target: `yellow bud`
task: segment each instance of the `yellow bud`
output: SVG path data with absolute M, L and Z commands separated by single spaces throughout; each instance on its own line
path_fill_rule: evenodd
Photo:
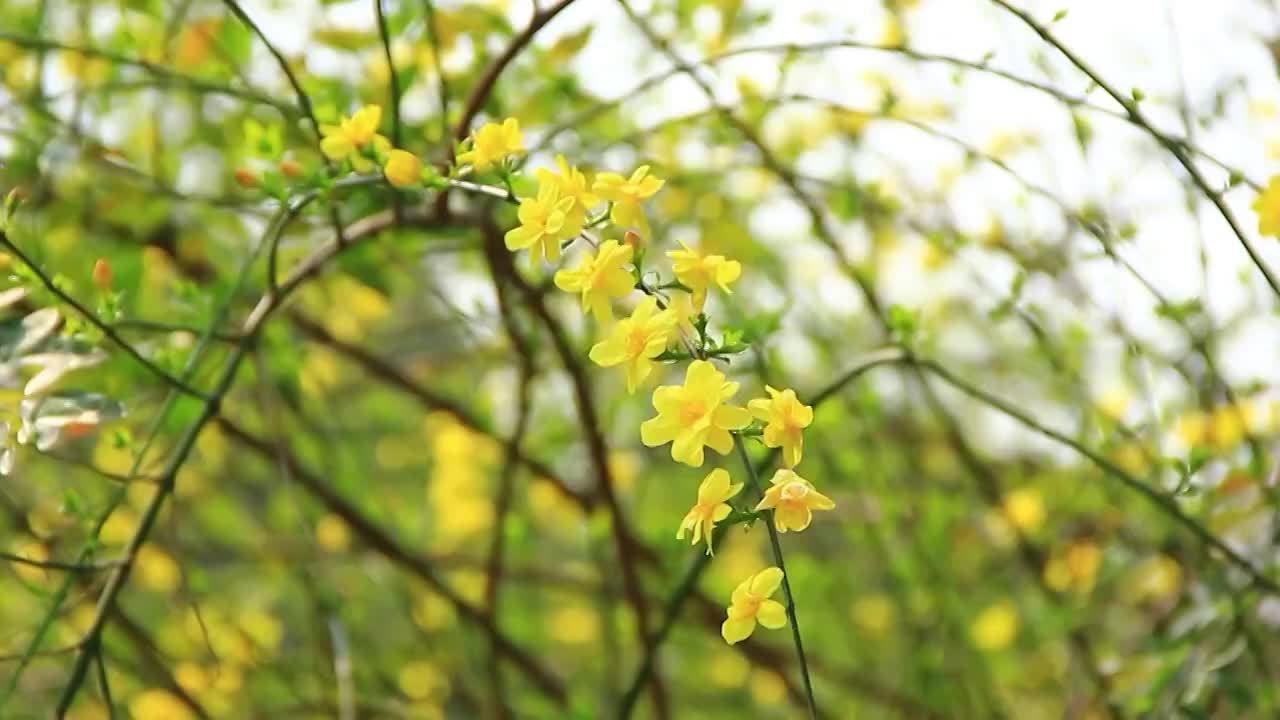
M 93 266 L 92 277 L 94 283 L 102 292 L 108 292 L 112 289 L 113 275 L 111 267 L 106 258 L 98 258 Z
M 634 251 L 639 252 L 644 246 L 643 238 L 639 234 L 632 230 L 627 230 L 624 235 L 624 242 L 632 247 Z
M 389 183 L 396 187 L 411 187 L 417 185 L 420 181 L 422 169 L 422 162 L 416 155 L 400 149 L 392 149 L 389 154 L 383 171 Z

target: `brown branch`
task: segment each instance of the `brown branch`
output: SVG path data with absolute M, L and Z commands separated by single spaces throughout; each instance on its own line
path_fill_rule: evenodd
M 455 145 L 465 140 L 469 134 L 471 123 L 487 101 L 498 79 L 505 69 L 532 40 L 537 33 L 558 14 L 572 4 L 575 0 L 560 0 L 556 4 L 536 12 L 525 29 L 513 37 L 503 52 L 487 66 L 466 100 L 462 113 L 454 130 L 454 143 L 446 148 L 448 164 L 452 163 L 455 157 Z
M 541 691 L 560 705 L 567 703 L 567 694 L 562 682 L 495 627 L 493 619 L 482 610 L 471 605 L 441 579 L 429 561 L 411 551 L 381 528 L 311 470 L 288 447 L 281 447 L 279 455 L 291 474 L 292 479 L 332 513 L 341 518 L 364 543 L 392 562 L 421 580 L 450 604 L 461 618 L 476 625 L 494 645 L 501 654 L 508 659 Z M 225 417 L 217 417 L 216 424 L 229 438 L 261 456 L 268 464 L 276 461 L 277 449 L 271 442 L 251 433 Z
M 507 446 L 511 443 L 499 437 L 488 423 L 458 401 L 419 383 L 388 361 L 359 346 L 336 338 L 320 324 L 299 312 L 289 312 L 289 318 L 297 329 L 309 339 L 331 349 L 360 366 L 373 378 L 407 394 L 428 410 L 446 412 L 462 425 L 473 431 L 487 436 Z M 516 456 L 520 463 L 534 475 L 549 481 L 567 498 L 573 501 L 585 511 L 591 511 L 595 499 L 573 489 L 547 464 L 529 455 L 525 450 L 516 448 Z
M 636 616 L 636 627 L 642 652 L 648 655 L 651 635 L 648 605 L 637 569 L 637 543 L 634 539 L 614 489 L 614 482 L 601 421 L 596 412 L 590 384 L 578 354 L 571 345 L 562 326 L 546 306 L 544 297 L 527 283 L 516 271 L 511 253 L 505 249 L 501 232 L 489 219 L 482 227 L 494 273 L 516 288 L 548 331 L 554 348 L 571 382 L 575 401 L 597 481 L 596 493 L 604 502 L 609 512 L 615 547 L 623 582 L 623 591 Z M 657 672 L 653 672 L 650 687 L 657 717 L 664 718 L 669 716 L 666 693 Z

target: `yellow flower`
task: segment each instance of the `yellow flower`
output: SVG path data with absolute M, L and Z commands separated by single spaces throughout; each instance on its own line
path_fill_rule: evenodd
M 130 702 L 129 707 L 131 716 L 137 720 L 188 720 L 195 715 L 173 694 L 166 690 L 160 689 L 148 689 L 135 696 Z
M 766 390 L 771 397 L 751 400 L 748 406 L 753 415 L 767 423 L 764 429 L 763 438 L 765 445 L 772 448 L 782 447 L 784 462 L 787 467 L 794 467 L 801 461 L 803 445 L 802 430 L 810 425 L 813 419 L 813 408 L 799 402 L 793 389 L 779 391 L 767 385 Z
M 597 322 L 604 326 L 612 319 L 610 303 L 611 298 L 622 297 L 630 293 L 634 285 L 632 274 L 622 266 L 632 261 L 633 250 L 629 245 L 621 244 L 614 240 L 603 242 L 596 254 L 587 253 L 576 269 L 559 270 L 553 278 L 557 287 L 567 292 L 580 292 L 582 309 L 590 309 Z
M 585 219 L 585 213 L 600 203 L 600 197 L 592 192 L 585 174 L 575 167 L 570 166 L 562 155 L 556 155 L 556 161 L 560 172 L 558 174 L 542 168 L 537 170 L 536 176 L 540 184 L 553 184 L 558 188 L 562 197 L 568 197 L 574 199 L 574 205 L 570 212 L 581 213 Z
M 581 223 L 571 211 L 574 202 L 573 198 L 561 197 L 558 188 L 551 184 L 541 184 L 536 198 L 526 198 L 519 204 L 518 215 L 521 225 L 507 232 L 504 239 L 509 250 L 530 249 L 530 259 L 535 265 L 544 258 L 552 261 L 558 260 L 561 254 L 560 241 L 575 236 L 581 229 Z
M 778 567 L 770 567 L 756 573 L 745 580 L 733 591 L 726 621 L 722 625 L 722 637 L 731 645 L 749 637 L 754 630 L 757 622 L 768 629 L 777 629 L 785 626 L 787 622 L 786 610 L 782 604 L 768 598 L 780 587 L 784 574 Z
M 738 391 L 738 382 L 725 382 L 725 376 L 708 361 L 696 359 L 688 366 L 684 386 L 663 386 L 654 391 L 652 401 L 659 414 L 641 424 L 641 439 L 646 446 L 653 447 L 672 442 L 671 456 L 676 461 L 696 467 L 702 466 L 704 458 L 703 446 L 709 446 L 724 456 L 733 448 L 733 440 L 729 431 L 742 428 L 750 423 L 750 414 L 743 408 L 723 404 Z
M 457 159 L 459 163 L 470 163 L 477 172 L 484 172 L 510 155 L 524 153 L 524 148 L 518 120 L 514 118 L 507 118 L 501 125 L 494 123 L 487 123 L 472 135 L 471 149 L 459 155 Z
M 411 187 L 419 184 L 423 165 L 420 159 L 412 153 L 399 149 L 394 149 L 389 152 L 383 171 L 389 183 L 396 187 Z
M 714 283 L 727 293 L 731 293 L 729 285 L 737 280 L 741 273 L 741 264 L 719 255 L 704 255 L 681 243 L 683 250 L 670 251 L 666 254 L 672 259 L 674 272 L 678 280 L 692 291 L 692 306 L 696 312 L 702 312 L 705 302 L 708 288 Z
M 1031 487 L 1022 487 L 1014 490 L 1007 494 L 1003 501 L 1003 511 L 1008 522 L 1022 532 L 1033 532 L 1043 524 L 1045 517 L 1045 510 L 1042 498 L 1038 490 Z
M 1258 195 L 1251 207 L 1259 215 L 1258 230 L 1259 234 L 1280 237 L 1280 175 L 1271 177 L 1264 191 Z
M 365 149 L 371 146 L 375 155 L 383 155 L 392 148 L 388 139 L 377 133 L 382 113 L 381 107 L 376 105 L 366 105 L 349 118 L 344 116 L 338 126 L 321 124 L 320 129 L 322 135 L 321 148 L 324 155 L 334 161 L 350 159 L 353 167 L 357 172 L 370 172 L 375 165 L 365 154 Z
M 782 534 L 789 530 L 802 531 L 808 527 L 812 519 L 812 510 L 832 510 L 835 506 L 833 501 L 816 490 L 812 484 L 791 470 L 779 469 L 770 481 L 772 485 L 765 493 L 764 497 L 755 509 L 773 509 L 775 528 Z
M 692 532 L 691 545 L 696 545 L 705 534 L 708 555 L 713 555 L 712 534 L 715 524 L 728 516 L 732 510 L 727 501 L 736 495 L 743 487 L 742 483 L 732 484 L 727 470 L 717 468 L 705 477 L 698 490 L 696 503 L 683 519 L 675 537 L 682 540 L 687 530 Z
M 1008 647 L 1016 637 L 1019 627 L 1019 618 L 1016 608 L 1006 602 L 999 602 L 987 608 L 976 617 L 970 628 L 970 636 L 976 646 L 983 651 L 997 651 Z
M 664 352 L 675 333 L 677 318 L 670 310 L 655 312 L 658 303 L 654 297 L 645 297 L 629 317 L 621 320 L 613 326 L 608 337 L 592 346 L 589 355 L 590 359 L 602 368 L 624 364 L 628 393 L 634 393 L 638 385 L 648 377 L 654 365 L 652 358 Z
M 592 190 L 604 199 L 614 202 L 610 217 L 615 224 L 622 227 L 633 227 L 639 229 L 641 234 L 647 238 L 650 234 L 649 227 L 640 203 L 658 192 L 663 186 L 665 181 L 649 174 L 650 167 L 646 165 L 638 168 L 627 178 L 615 173 L 602 173 L 597 175 Z

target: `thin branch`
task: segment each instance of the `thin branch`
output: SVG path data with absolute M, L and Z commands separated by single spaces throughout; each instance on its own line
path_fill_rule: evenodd
M 93 312 L 67 293 L 9 238 L 5 231 L 0 231 L 0 244 L 25 264 L 36 276 L 47 290 L 74 310 L 104 335 L 109 340 L 151 373 L 155 375 L 177 390 L 192 397 L 204 399 L 205 394 L 172 375 L 141 354 L 133 345 L 122 339 L 112 326 L 104 321 Z
M 810 676 L 808 659 L 804 650 L 794 595 L 787 572 L 778 532 L 775 526 L 773 510 L 766 510 L 763 521 L 767 529 L 774 560 L 782 574 L 782 587 L 786 602 L 786 612 L 790 622 L 792 638 L 800 668 L 810 719 L 816 720 L 819 714 Z M 747 472 L 750 485 L 761 499 L 765 496 L 756 469 L 746 451 L 745 446 L 740 435 L 734 434 L 734 441 L 739 456 Z
M 81 563 L 43 560 L 39 560 L 3 551 L 0 551 L 0 560 L 39 568 L 71 572 L 88 573 L 112 569 L 119 566 L 120 561 L 102 561 L 91 563 Z
M 1137 479 L 1106 458 L 1070 437 L 1040 423 L 1013 405 L 960 378 L 936 362 L 916 358 L 912 364 L 931 373 L 961 392 L 1001 412 L 1033 431 L 1072 449 L 1132 490 L 1143 496 L 1152 504 L 1190 531 L 1204 544 L 1223 554 L 1230 562 L 1249 576 L 1253 584 L 1272 594 L 1280 594 L 1280 585 L 1265 575 L 1248 560 L 1182 510 L 1174 499 Z
M 1067 60 L 1124 108 L 1130 120 L 1144 130 L 1173 156 L 1189 175 L 1192 181 L 1215 207 L 1226 222 L 1237 240 L 1275 295 L 1280 299 L 1280 282 L 1266 265 L 1222 198 L 1222 193 L 1211 187 L 1187 151 L 1185 141 L 1171 137 L 1159 130 L 1149 121 L 1141 110 L 1137 100 L 1120 92 L 1106 81 L 1099 74 L 1059 40 L 1048 27 L 1034 19 L 1029 13 L 1013 6 L 1004 0 L 990 0 L 995 4 L 1018 18 L 1046 42 L 1060 52 Z
M 498 79 L 506 68 L 533 39 L 538 32 L 558 14 L 572 4 L 575 0 L 560 0 L 556 4 L 535 13 L 524 30 L 513 37 L 503 52 L 486 67 L 467 99 L 453 133 L 453 143 L 446 148 L 448 164 L 452 164 L 455 157 L 455 145 L 465 140 L 469 134 L 471 123 L 487 101 Z

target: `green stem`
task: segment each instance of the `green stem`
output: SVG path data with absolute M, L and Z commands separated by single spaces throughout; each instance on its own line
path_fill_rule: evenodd
M 808 705 L 809 717 L 814 720 L 818 717 L 817 707 L 806 656 L 803 645 L 794 597 L 791 588 L 778 533 L 773 522 L 774 511 L 767 510 L 764 517 L 775 562 L 783 574 L 782 585 L 786 602 L 786 610 L 792 631 L 792 636 L 799 662 Z M 764 494 L 755 468 L 746 452 L 745 446 L 740 436 L 734 435 L 734 441 L 740 458 L 747 471 L 751 486 L 761 498 Z

